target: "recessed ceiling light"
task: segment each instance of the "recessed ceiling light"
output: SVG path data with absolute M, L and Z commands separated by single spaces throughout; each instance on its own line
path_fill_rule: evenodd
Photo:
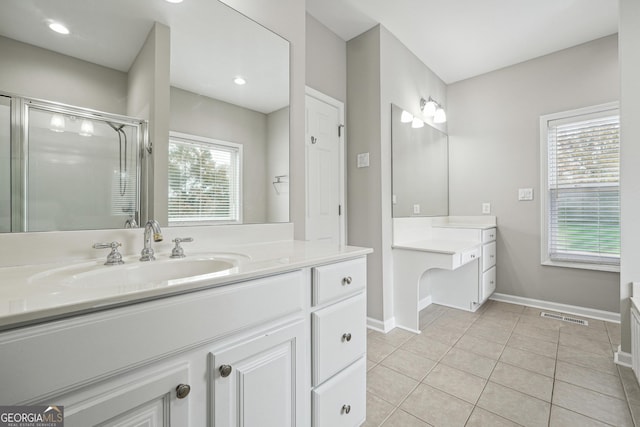
M 233 79 L 233 80 L 236 85 L 242 85 L 246 84 L 246 81 L 243 77 L 239 76 L 238 76 Z
M 184 0 L 166 0 L 167 2 L 177 4 L 182 2 Z
M 60 34 L 67 35 L 70 33 L 69 29 L 64 25 L 58 22 L 55 22 L 51 21 L 48 26 L 51 30 L 55 32 Z

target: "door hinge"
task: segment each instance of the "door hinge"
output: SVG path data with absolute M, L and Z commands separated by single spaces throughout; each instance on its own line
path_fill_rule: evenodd
M 342 131 L 342 130 L 345 126 L 343 124 L 339 124 L 341 125 L 338 125 L 338 136 L 341 137 Z

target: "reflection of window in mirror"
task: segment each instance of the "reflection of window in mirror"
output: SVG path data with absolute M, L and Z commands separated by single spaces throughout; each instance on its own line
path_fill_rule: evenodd
M 241 171 L 242 159 L 242 145 L 224 141 L 175 132 L 171 132 L 169 144 L 168 169 L 169 192 L 168 190 L 168 217 L 170 225 L 180 225 L 236 223 L 242 223 L 240 203 L 242 199 Z

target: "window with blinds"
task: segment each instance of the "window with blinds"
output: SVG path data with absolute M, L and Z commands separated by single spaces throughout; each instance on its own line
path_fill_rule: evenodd
M 237 144 L 200 137 L 171 132 L 169 144 L 168 169 L 169 190 L 168 199 L 168 213 L 169 223 L 175 225 L 218 223 L 241 223 L 240 213 L 242 148 Z
M 546 140 L 547 176 L 545 213 L 546 219 L 547 255 L 548 261 L 619 266 L 620 250 L 620 202 L 619 179 L 620 162 L 619 109 L 608 106 L 581 114 L 570 112 L 563 117 L 559 115 L 546 119 Z

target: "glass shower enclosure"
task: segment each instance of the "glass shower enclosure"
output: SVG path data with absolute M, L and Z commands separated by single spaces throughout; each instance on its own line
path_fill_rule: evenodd
M 14 96 L 0 96 L 0 202 L 0 232 L 106 229 L 115 228 L 136 227 L 141 218 L 142 161 L 144 157 L 147 138 L 147 123 L 142 120 L 44 101 Z

